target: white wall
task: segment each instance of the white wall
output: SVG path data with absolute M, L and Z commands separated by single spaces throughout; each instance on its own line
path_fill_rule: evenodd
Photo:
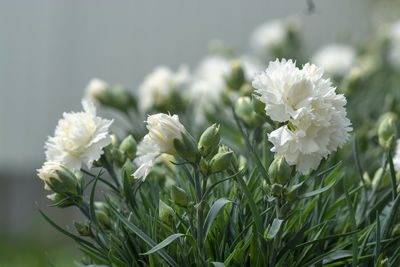
M 120 1 L 104 0 L 0 0 L 0 168 L 11 170 L 33 169 L 40 166 L 44 158 L 43 147 L 47 135 L 52 134 L 55 126 L 63 111 L 79 110 L 83 89 L 89 79 L 96 76 L 111 82 L 119 82 L 133 89 L 139 84 L 143 76 L 158 64 L 163 63 L 175 67 L 182 63 L 188 63 L 191 67 L 206 53 L 208 41 L 220 37 L 239 49 L 245 49 L 250 31 L 258 24 L 266 20 L 283 17 L 292 14 L 299 14 L 304 20 L 306 39 L 313 48 L 333 40 L 338 36 L 349 36 L 353 41 L 364 37 L 368 28 L 369 8 L 369 0 L 316 0 L 316 12 L 310 15 L 306 15 L 306 0 L 201 0 Z

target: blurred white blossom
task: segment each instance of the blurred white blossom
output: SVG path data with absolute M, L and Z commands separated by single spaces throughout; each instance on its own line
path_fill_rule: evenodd
M 98 104 L 98 99 L 100 99 L 105 95 L 106 91 L 109 86 L 106 82 L 102 80 L 97 78 L 93 78 L 93 79 L 89 81 L 88 85 L 86 86 L 85 93 L 85 98 L 94 103 Z
M 389 39 L 389 50 L 388 59 L 391 64 L 396 67 L 400 68 L 400 20 L 394 22 L 390 28 Z
M 200 110 L 196 112 L 201 116 L 203 110 L 212 110 L 213 106 L 220 101 L 221 95 L 225 85 L 224 77 L 229 73 L 231 65 L 231 61 L 223 57 L 217 56 L 209 56 L 202 60 L 194 74 L 192 80 L 190 87 L 190 92 L 192 100 Z
M 139 108 L 144 112 L 149 110 L 150 108 L 163 102 L 170 97 L 173 93 L 178 92 L 183 90 L 185 85 L 189 79 L 189 69 L 185 66 L 181 66 L 175 73 L 171 71 L 168 67 L 164 66 L 159 66 L 154 69 L 154 71 L 147 76 L 139 87 Z
M 312 58 L 311 62 L 315 64 L 321 68 L 327 73 L 334 76 L 343 76 L 355 65 L 356 61 L 356 52 L 352 46 L 341 44 L 332 44 L 319 49 Z
M 79 112 L 63 113 L 63 119 L 60 119 L 56 128 L 54 136 L 49 138 L 45 145 L 47 161 L 58 162 L 71 169 L 80 169 L 83 161 L 89 169 L 91 168 L 93 161 L 98 160 L 103 152 L 103 148 L 111 142 L 108 131 L 111 124 L 112 124 L 112 120 L 103 119 L 97 116 L 96 115 L 96 109 L 92 102 L 86 100 L 82 100 L 83 112 Z
M 283 60 L 270 62 L 268 68 L 262 73 L 255 77 L 252 84 L 256 91 L 261 96 L 260 100 L 266 104 L 266 113 L 274 121 L 287 123 L 269 134 L 269 141 L 273 143 L 272 151 L 277 153 L 277 156 L 284 156 L 289 165 L 296 165 L 297 170 L 304 174 L 318 167 L 320 161 L 345 143 L 348 138 L 351 124 L 347 117 L 345 108 L 346 100 L 343 95 L 337 95 L 329 79 L 322 78 L 323 72 L 319 67 L 308 63 L 304 65 L 302 69 L 297 68 L 294 62 Z

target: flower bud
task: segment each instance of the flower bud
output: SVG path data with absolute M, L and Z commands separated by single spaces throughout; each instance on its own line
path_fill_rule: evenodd
M 247 159 L 242 155 L 239 155 L 239 160 L 238 158 L 239 164 L 239 171 L 241 171 L 247 167 L 247 163 L 248 163 Z
M 264 103 L 261 101 L 259 96 L 253 94 L 252 97 L 252 102 L 253 108 L 255 112 L 265 114 L 265 103 Z
M 244 121 L 248 127 L 253 128 L 257 126 L 257 125 L 263 121 L 262 116 L 261 116 L 254 111 L 252 102 L 251 101 L 250 97 L 245 96 L 247 97 L 242 97 L 238 98 L 235 104 L 235 111 L 238 117 Z
M 191 162 L 196 162 L 198 153 L 197 149 L 196 144 L 192 136 L 191 136 L 187 133 L 182 133 L 182 139 L 176 138 L 173 140 L 173 144 L 174 148 L 178 155 L 182 157 L 182 158 Z
M 222 171 L 227 169 L 228 168 L 229 168 L 232 158 L 233 154 L 233 151 L 229 151 L 227 152 L 220 152 L 215 155 L 211 160 L 210 163 L 210 167 L 211 173 L 214 173 Z
M 75 205 L 74 201 L 69 198 L 57 193 L 55 193 L 45 196 L 50 200 L 52 201 L 53 205 L 54 205 L 60 208 L 65 208 L 70 206 Z
M 172 222 L 172 221 L 174 214 L 174 210 L 168 205 L 161 200 L 159 202 L 159 216 L 162 221 L 170 225 Z
M 199 164 L 200 170 L 204 176 L 207 176 L 209 173 L 209 163 L 203 158 L 201 158 Z
M 73 223 L 77 232 L 82 236 L 88 236 L 90 235 L 89 226 L 89 222 L 87 221 L 83 222 L 79 222 L 75 221 Z
M 286 184 L 286 182 L 290 179 L 292 170 L 292 167 L 288 165 L 286 161 L 283 156 L 279 156 L 274 159 L 274 160 L 269 167 L 268 172 L 269 178 L 270 176 L 271 181 L 276 182 L 282 185 Z
M 216 149 L 218 146 L 220 139 L 220 126 L 216 124 L 213 124 L 204 131 L 201 136 L 198 145 L 198 149 L 200 153 L 202 156 L 206 156 Z
M 283 188 L 281 184 L 273 184 L 271 187 L 271 194 L 274 196 L 281 196 L 282 192 L 283 192 Z
M 389 150 L 395 145 L 396 131 L 395 118 L 392 116 L 387 115 L 389 116 L 384 117 L 382 121 L 379 126 L 378 131 L 379 142 L 382 147 L 387 150 Z
M 53 191 L 62 195 L 78 195 L 80 183 L 74 173 L 69 170 L 59 163 L 55 162 L 45 162 L 41 169 L 38 170 L 38 174 L 39 178 L 45 182 L 45 189 L 49 190 L 53 190 Z
M 228 87 L 236 91 L 239 90 L 242 85 L 245 81 L 245 77 L 243 67 L 241 62 L 237 60 L 236 60 L 234 61 L 233 61 L 231 66 L 231 70 L 230 74 L 226 77 L 225 78 L 226 83 Z
M 137 143 L 131 134 L 122 141 L 119 147 L 119 151 L 126 154 L 129 159 L 132 160 L 135 158 L 136 154 L 137 147 Z
M 188 205 L 188 197 L 185 191 L 182 189 L 174 185 L 171 188 L 171 199 L 178 205 L 185 207 Z
M 239 95 L 244 96 L 250 96 L 253 91 L 253 87 L 249 83 L 245 83 L 240 87 L 239 94 Z
M 95 214 L 100 223 L 105 227 L 109 228 L 111 224 L 111 222 L 107 214 L 102 210 L 97 210 L 96 209 Z
M 136 169 L 135 166 L 132 161 L 128 160 L 127 160 L 123 166 L 121 170 L 121 175 L 123 178 L 124 179 L 133 179 L 133 176 L 132 176 Z

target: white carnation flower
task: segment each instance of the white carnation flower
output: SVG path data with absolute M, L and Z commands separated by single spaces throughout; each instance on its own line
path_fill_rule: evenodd
M 161 113 L 149 116 L 147 120 L 147 128 L 149 132 L 143 139 L 138 146 L 137 156 L 134 162 L 139 166 L 133 175 L 137 179 L 145 180 L 151 169 L 158 160 L 160 155 L 163 153 L 172 154 L 177 154 L 173 144 L 173 139 L 182 139 L 182 135 L 187 133 L 185 127 L 180 123 L 178 115 L 169 115 Z
M 60 119 L 56 128 L 54 136 L 49 138 L 45 145 L 46 153 L 46 160 L 61 163 L 68 168 L 75 169 L 80 169 L 83 161 L 89 169 L 91 168 L 93 161 L 98 160 L 103 152 L 103 148 L 111 142 L 108 131 L 109 128 L 112 123 L 112 120 L 107 120 L 96 116 L 96 109 L 93 103 L 86 100 L 82 100 L 83 112 L 79 112 L 63 113 L 63 119 Z
M 400 139 L 398 139 L 397 142 L 396 146 L 396 150 L 394 154 L 393 161 L 394 167 L 396 171 L 396 172 L 400 172 Z
M 109 87 L 108 83 L 102 80 L 97 78 L 93 78 L 88 84 L 85 90 L 85 99 L 87 99 L 92 102 L 97 104 L 98 103 L 98 99 L 103 97 L 106 92 L 107 88 Z
M 139 106 L 142 111 L 146 111 L 155 105 L 161 103 L 175 92 L 182 90 L 184 86 L 189 79 L 189 72 L 187 67 L 185 66 L 180 67 L 176 73 L 172 72 L 168 67 L 164 66 L 158 66 L 154 71 L 147 76 L 139 87 L 139 97 L 140 99 Z
M 37 174 L 40 179 L 44 182 L 44 188 L 47 190 L 51 190 L 51 188 L 47 185 L 52 182 L 50 180 L 51 177 L 55 178 L 59 177 L 58 176 L 56 172 L 58 170 L 62 170 L 61 167 L 62 165 L 58 162 L 51 162 L 47 161 L 49 162 L 45 162 L 41 168 L 37 170 Z
M 322 48 L 316 52 L 311 61 L 315 64 L 323 69 L 327 73 L 334 76 L 343 76 L 355 65 L 356 59 L 356 52 L 353 47 L 347 45 L 341 44 L 332 44 Z
M 266 70 L 255 78 L 252 83 L 262 102 L 266 104 L 266 113 L 272 120 L 288 124 L 277 129 L 269 134 L 269 140 L 274 146 L 271 151 L 277 152 L 277 156 L 284 156 L 289 165 L 296 165 L 297 170 L 304 174 L 318 167 L 320 161 L 345 143 L 348 138 L 351 124 L 347 117 L 345 108 L 346 100 L 343 95 L 337 95 L 329 79 L 322 78 L 323 72 L 319 67 L 306 63 L 301 70 L 296 67 L 294 62 L 284 60 L 271 62 Z

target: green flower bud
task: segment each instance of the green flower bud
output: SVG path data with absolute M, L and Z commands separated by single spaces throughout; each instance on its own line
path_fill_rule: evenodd
M 112 148 L 116 148 L 117 149 L 119 145 L 119 142 L 118 138 L 115 134 L 111 134 L 110 137 L 111 141 L 110 146 L 111 150 Z
M 207 176 L 208 175 L 210 170 L 209 169 L 209 163 L 203 158 L 201 158 L 199 164 L 200 170 L 204 176 Z
M 107 214 L 102 210 L 96 210 L 95 213 L 98 220 L 103 226 L 109 228 L 111 224 L 111 222 Z
M 133 176 L 132 176 L 136 169 L 135 166 L 132 161 L 128 160 L 127 160 L 123 166 L 121 170 L 121 175 L 123 178 L 124 179 L 129 179 L 129 180 L 133 179 Z
M 290 179 L 292 170 L 292 167 L 288 165 L 286 161 L 283 156 L 279 156 L 274 159 L 274 160 L 269 167 L 268 172 L 268 174 L 272 182 L 276 182 L 281 184 L 282 185 L 286 184 L 286 182 Z
M 188 205 L 188 197 L 185 191 L 182 189 L 174 185 L 171 188 L 171 199 L 178 205 L 185 207 Z
M 182 137 L 181 139 L 175 138 L 173 141 L 173 146 L 176 151 L 180 157 L 181 156 L 184 159 L 191 162 L 197 162 L 198 158 L 198 152 L 196 144 L 193 138 L 190 134 L 186 133 L 182 133 Z
M 75 221 L 73 223 L 77 232 L 82 236 L 88 236 L 90 235 L 89 226 L 89 222 L 87 221 L 83 222 L 79 222 Z
M 135 159 L 137 147 L 137 143 L 131 134 L 122 141 L 119 147 L 119 151 L 127 155 L 127 157 L 131 160 Z
M 111 87 L 109 85 L 106 89 L 105 87 L 103 94 L 97 96 L 96 99 L 100 104 L 121 110 L 125 112 L 130 108 L 136 108 L 137 104 L 135 99 L 131 93 L 126 89 L 120 86 L 116 85 Z
M 71 195 L 78 196 L 80 191 L 80 183 L 74 173 L 62 165 L 58 163 L 54 162 L 46 162 L 42 167 L 42 168 L 38 170 L 38 174 L 39 178 L 45 182 L 45 189 L 50 190 L 50 189 L 59 194 L 63 195 Z
M 243 67 L 241 62 L 237 60 L 236 60 L 234 61 L 233 61 L 231 66 L 231 70 L 230 74 L 226 77 L 225 78 L 226 83 L 228 87 L 236 91 L 239 90 L 242 85 L 245 81 L 245 77 Z
M 378 187 L 378 190 L 380 190 L 389 186 L 391 182 L 391 180 L 389 172 L 386 170 L 384 174 Z M 377 184 L 383 172 L 383 168 L 379 168 L 375 173 L 372 181 L 371 184 L 373 188 L 376 187 Z
M 220 139 L 220 126 L 216 124 L 213 124 L 204 131 L 199 139 L 198 148 L 199 151 L 202 156 L 206 156 L 215 150 L 218 146 Z
M 210 163 L 210 167 L 211 173 L 214 173 L 222 171 L 227 169 L 230 165 L 232 159 L 233 153 L 234 152 L 231 151 L 227 152 L 218 153 L 211 159 Z
M 395 118 L 392 116 L 386 116 L 382 121 L 379 126 L 378 131 L 379 142 L 382 147 L 387 150 L 389 150 L 395 145 L 396 131 Z
M 299 184 L 294 185 L 284 188 L 284 196 L 286 200 L 290 202 L 296 200 L 297 196 L 297 193 L 302 184 L 301 183 Z
M 281 196 L 283 192 L 283 188 L 281 184 L 273 184 L 271 187 L 271 194 L 274 196 Z
M 239 95 L 244 96 L 250 96 L 253 90 L 253 88 L 249 83 L 245 83 L 240 87 L 239 94 Z
M 74 201 L 70 199 L 70 198 L 57 193 L 55 193 L 45 196 L 50 200 L 52 201 L 53 205 L 54 205 L 60 208 L 64 208 L 69 207 L 73 205 L 75 205 Z
M 236 100 L 235 107 L 235 111 L 238 117 L 244 121 L 248 127 L 253 128 L 254 128 L 258 125 L 263 121 L 263 117 L 258 114 L 254 111 L 253 105 L 251 101 L 250 97 L 241 97 Z
M 164 222 L 170 225 L 172 222 L 172 221 L 174 214 L 174 210 L 168 205 L 161 200 L 159 202 L 159 218 Z
M 239 171 L 241 171 L 247 167 L 247 163 L 248 163 L 247 159 L 242 155 L 239 155 L 239 160 L 238 158 L 239 164 Z

